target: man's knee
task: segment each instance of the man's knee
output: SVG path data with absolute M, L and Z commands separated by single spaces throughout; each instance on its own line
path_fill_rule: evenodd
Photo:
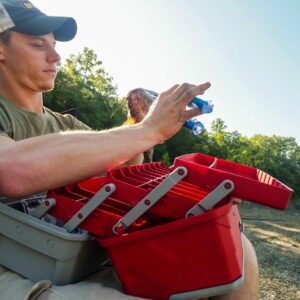
M 234 297 L 231 299 L 245 299 L 254 300 L 258 299 L 258 294 L 259 274 L 258 263 L 256 253 L 254 249 L 252 244 L 244 234 L 242 234 L 243 245 L 244 255 L 244 281 L 241 287 L 237 290 L 232 293 Z
M 242 233 L 243 246 L 244 250 L 245 276 L 247 276 L 246 280 L 249 280 L 254 279 L 258 280 L 258 273 L 259 273 L 258 269 L 258 265 L 256 253 L 253 247 L 253 246 L 247 237 L 243 234 Z
M 256 254 L 254 249 L 251 243 L 246 236 L 242 234 L 244 261 L 244 281 L 241 287 L 225 295 L 213 297 L 209 299 L 220 300 L 237 300 L 241 299 L 246 300 L 258 300 L 258 275 L 259 277 L 258 264 Z

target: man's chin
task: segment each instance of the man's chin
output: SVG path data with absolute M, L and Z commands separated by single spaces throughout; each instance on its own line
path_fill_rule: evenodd
M 44 89 L 43 92 L 51 92 L 54 88 L 53 86 L 52 88 Z
M 40 87 L 40 88 L 42 92 L 48 92 L 53 90 L 54 88 L 54 84 L 50 84 L 46 85 L 46 84 Z

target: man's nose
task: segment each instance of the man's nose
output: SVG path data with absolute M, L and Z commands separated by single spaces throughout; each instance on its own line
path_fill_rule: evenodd
M 57 51 L 55 49 L 51 49 L 50 52 L 47 57 L 47 61 L 53 63 L 57 63 L 62 60 L 61 59 L 61 58 Z

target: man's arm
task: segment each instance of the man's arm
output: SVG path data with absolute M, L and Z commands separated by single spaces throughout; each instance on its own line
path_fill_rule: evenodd
M 144 148 L 155 143 L 155 137 L 141 126 L 138 128 L 131 126 L 119 128 L 113 130 L 97 132 L 78 131 L 55 134 L 51 134 L 32 138 L 16 142 L 4 137 L 0 137 L 0 145 L 1 149 L 0 154 L 0 195 L 15 197 L 34 193 L 85 179 L 92 176 L 97 175 L 124 162 L 133 156 L 144 150 Z
M 186 110 L 186 105 L 197 95 L 202 94 L 211 85 L 207 83 L 197 86 L 186 84 L 173 87 L 160 95 L 145 118 L 141 123 L 129 126 L 125 126 L 105 131 L 96 132 L 82 131 L 52 134 L 31 138 L 17 142 L 5 137 L 0 137 L 0 196 L 18 197 L 35 193 L 82 180 L 97 175 L 126 161 L 174 135 L 182 126 L 186 120 L 199 114 L 199 109 Z
M 138 155 L 130 159 L 122 164 L 116 167 L 123 167 L 132 165 L 136 165 L 143 164 L 144 160 L 144 156 L 143 153 L 139 153 Z

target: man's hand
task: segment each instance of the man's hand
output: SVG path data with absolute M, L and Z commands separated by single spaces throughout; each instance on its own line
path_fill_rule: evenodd
M 194 85 L 186 83 L 174 86 L 168 90 L 160 94 L 151 107 L 148 113 L 142 122 L 143 126 L 148 127 L 153 133 L 159 144 L 169 138 L 179 131 L 180 129 L 187 120 L 201 114 L 201 111 L 197 108 L 187 109 L 187 105 L 192 99 L 198 95 L 202 95 L 210 86 L 210 82 L 198 85 Z

